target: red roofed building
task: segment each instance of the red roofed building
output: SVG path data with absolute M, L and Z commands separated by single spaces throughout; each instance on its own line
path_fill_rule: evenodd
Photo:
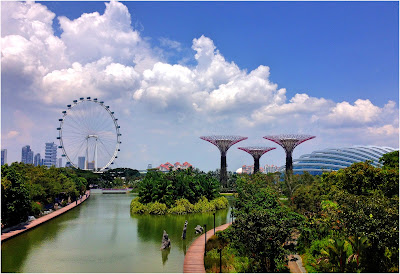
M 181 169 L 186 169 L 193 166 L 190 163 L 186 162 L 185 162 L 182 164 L 179 163 L 181 162 L 176 162 L 173 166 L 171 163 L 167 162 L 168 163 L 162 164 L 158 167 L 157 168 L 161 171 L 169 171 L 171 167 L 173 171 L 174 170 Z

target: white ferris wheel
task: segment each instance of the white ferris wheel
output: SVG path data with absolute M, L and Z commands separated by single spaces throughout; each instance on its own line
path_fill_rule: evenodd
M 120 150 L 120 127 L 118 124 L 118 119 L 114 117 L 114 113 L 104 103 L 96 98 L 87 97 L 74 100 L 72 105 L 67 105 L 67 110 L 62 111 L 63 116 L 60 120 L 60 125 L 57 129 L 59 133 L 57 139 L 61 142 L 59 147 L 63 152 L 62 157 L 65 157 L 68 165 L 87 170 L 102 171 L 108 169 L 110 165 L 114 164 L 114 160 L 117 158 L 117 154 Z

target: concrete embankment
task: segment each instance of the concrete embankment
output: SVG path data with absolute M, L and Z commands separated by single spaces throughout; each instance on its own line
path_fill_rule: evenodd
M 28 223 L 18 225 L 18 226 L 11 230 L 7 232 L 1 234 L 1 243 L 16 236 L 36 227 L 37 226 L 42 224 L 64 213 L 77 206 L 78 206 L 90 197 L 90 191 L 86 191 L 86 195 L 83 195 L 81 199 L 76 203 L 77 202 L 72 202 L 72 203 L 66 206 L 51 213 L 34 220 Z

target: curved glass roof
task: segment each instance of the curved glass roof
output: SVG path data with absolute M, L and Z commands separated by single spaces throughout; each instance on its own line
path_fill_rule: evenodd
M 305 154 L 296 159 L 293 160 L 293 171 L 296 175 L 305 171 L 312 172 L 312 174 L 321 174 L 325 171 L 333 171 L 350 166 L 352 164 L 358 162 L 364 162 L 368 160 L 372 161 L 372 165 L 376 167 L 380 166 L 379 159 L 386 153 L 398 150 L 390 147 L 368 146 L 353 146 L 355 147 L 333 148 L 315 151 L 310 154 Z

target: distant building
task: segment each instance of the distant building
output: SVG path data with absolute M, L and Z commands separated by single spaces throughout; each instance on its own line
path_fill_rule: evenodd
M 1 165 L 3 165 L 7 163 L 7 149 L 1 149 Z
M 34 166 L 38 166 L 42 165 L 42 161 L 40 153 L 37 153 L 34 157 Z
M 44 165 L 48 167 L 55 166 L 57 165 L 57 145 L 53 142 L 49 143 L 45 143 L 45 152 Z
M 148 164 L 147 169 L 152 169 L 152 164 Z
M 59 168 L 63 167 L 62 162 L 62 158 L 58 158 L 57 163 L 57 167 Z
M 246 166 L 248 165 L 243 165 L 241 169 L 241 172 L 239 173 L 252 174 L 253 174 L 254 169 L 254 165 Z M 262 173 L 264 173 L 264 168 L 260 167 L 259 171 Z M 238 173 L 237 171 L 236 173 Z
M 78 157 L 78 168 L 83 170 L 84 168 L 85 170 L 85 156 L 80 156 L 82 157 Z
M 182 164 L 181 164 L 178 162 L 176 162 L 173 166 L 171 163 L 167 162 L 164 164 L 162 164 L 156 168 L 160 170 L 161 171 L 169 171 L 170 169 L 174 170 L 181 169 L 186 169 L 193 166 L 190 163 L 186 162 L 185 162 Z
M 273 173 L 279 171 L 279 167 L 274 165 L 265 165 L 264 168 L 264 173 Z
M 95 161 L 91 161 L 93 162 L 88 162 L 88 170 L 94 170 L 95 168 Z
M 21 162 L 28 164 L 33 164 L 33 152 L 30 147 L 31 146 L 27 145 L 22 148 Z

